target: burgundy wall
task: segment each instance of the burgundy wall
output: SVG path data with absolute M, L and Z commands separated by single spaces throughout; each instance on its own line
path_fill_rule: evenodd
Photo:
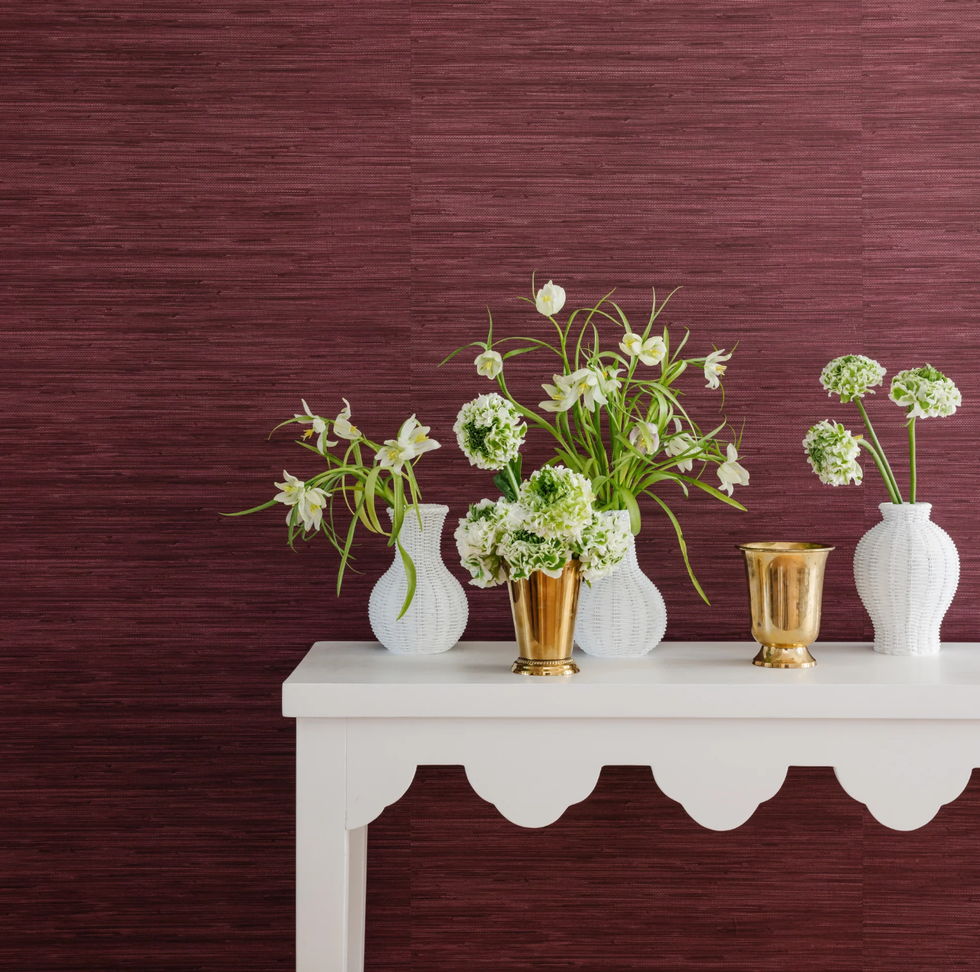
M 833 540 L 823 636 L 843 640 L 870 636 L 848 573 L 853 543 L 876 520 L 881 485 L 832 490 L 811 476 L 798 443 L 813 420 L 854 415 L 820 391 L 816 376 L 828 358 L 855 350 L 881 359 L 891 372 L 930 360 L 958 381 L 967 405 L 951 420 L 921 423 L 921 494 L 960 547 L 964 576 L 943 635 L 977 641 L 977 575 L 975 317 L 978 299 L 978 6 L 970 0 L 559 2 L 188 2 L 184 0 L 2 0 L 0 12 L 0 287 L 3 327 L 3 590 L 0 959 L 7 970 L 276 970 L 292 965 L 292 725 L 279 716 L 279 684 L 315 639 L 369 636 L 365 600 L 388 554 L 367 543 L 341 602 L 333 596 L 334 560 L 322 542 L 288 552 L 279 513 L 225 521 L 216 514 L 264 501 L 281 470 L 313 471 L 287 436 L 265 436 L 305 398 L 328 415 L 348 396 L 359 425 L 380 438 L 416 409 L 446 446 L 419 467 L 428 499 L 448 502 L 455 517 L 488 486 L 452 446 L 451 422 L 461 402 L 488 387 L 467 362 L 436 370 L 447 350 L 482 334 L 488 303 L 501 330 L 541 328 L 543 320 L 517 301 L 535 272 L 566 287 L 571 306 L 593 301 L 615 285 L 628 312 L 644 316 L 650 287 L 682 286 L 668 320 L 692 328 L 691 353 L 735 345 L 725 411 L 744 434 L 747 515 L 698 498 L 676 504 L 713 608 L 704 608 L 689 587 L 666 520 L 648 516 L 640 557 L 669 600 L 669 638 L 746 638 L 747 613 L 735 540 L 786 535 Z M 595 795 L 546 832 L 515 829 L 470 793 L 457 769 L 424 769 L 406 799 L 373 824 L 368 952 L 370 970 L 916 970 L 971 968 L 977 963 L 979 786 L 914 835 L 886 832 L 842 793 L 828 770 L 794 770 L 784 790 L 743 828 L 721 836 L 699 829 L 637 769 L 608 769 Z M 472 591 L 470 636 L 508 637 L 505 598 Z M 872 402 L 888 446 L 903 445 L 897 410 L 880 395 Z M 515 365 L 514 387 L 534 399 L 542 374 L 532 356 Z M 720 402 L 692 376 L 690 406 L 707 423 Z

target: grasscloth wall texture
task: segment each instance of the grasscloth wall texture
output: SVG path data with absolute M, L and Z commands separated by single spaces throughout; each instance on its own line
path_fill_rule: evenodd
M 824 637 L 861 640 L 871 634 L 850 581 L 850 555 L 885 494 L 870 472 L 864 488 L 823 488 L 808 470 L 799 443 L 813 420 L 854 416 L 818 388 L 821 365 L 842 352 L 867 352 L 893 371 L 930 361 L 959 382 L 966 404 L 954 418 L 920 424 L 921 491 L 963 555 L 962 588 L 943 629 L 946 639 L 977 640 L 977 320 L 980 247 L 980 7 L 972 0 L 546 0 L 542 2 L 161 0 L 0 1 L 0 318 L 3 330 L 3 649 L 0 655 L 0 965 L 11 972 L 263 972 L 292 966 L 292 726 L 279 716 L 278 685 L 315 639 L 369 637 L 365 601 L 388 552 L 366 543 L 341 601 L 333 597 L 335 562 L 324 542 L 286 550 L 281 511 L 230 521 L 217 515 L 265 501 L 284 466 L 299 475 L 316 468 L 274 425 L 307 401 L 330 416 L 348 396 L 358 425 L 383 438 L 415 410 L 446 445 L 419 467 L 427 496 L 461 514 L 489 485 L 452 446 L 451 424 L 461 401 L 489 388 L 466 360 L 438 369 L 449 349 L 483 335 L 488 304 L 501 333 L 545 326 L 516 296 L 529 293 L 532 272 L 563 284 L 574 307 L 615 287 L 626 312 L 644 317 L 650 290 L 681 286 L 666 319 L 691 331 L 691 353 L 734 347 L 724 412 L 743 435 L 747 515 L 697 497 L 676 506 L 713 607 L 704 608 L 688 584 L 667 521 L 650 512 L 639 545 L 641 561 L 667 597 L 670 638 L 746 639 L 747 611 L 735 541 L 788 536 L 832 541 Z M 594 796 L 543 833 L 515 829 L 470 793 L 458 768 L 425 768 L 407 797 L 372 825 L 367 963 L 370 972 L 740 970 L 744 972 L 944 972 L 980 962 L 980 786 L 916 834 L 888 833 L 841 793 L 829 770 L 794 770 L 783 791 L 738 832 L 703 832 L 638 769 L 607 769 Z M 472 591 L 470 636 L 508 637 L 504 595 Z M 513 362 L 513 388 L 534 401 L 546 364 L 532 355 Z M 706 425 L 719 417 L 720 398 L 691 375 L 689 406 Z M 880 394 L 872 402 L 887 446 L 901 454 L 898 412 Z

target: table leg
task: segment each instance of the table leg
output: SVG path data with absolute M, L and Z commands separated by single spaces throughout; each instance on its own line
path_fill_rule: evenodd
M 296 972 L 361 972 L 363 965 L 364 904 L 367 834 L 366 826 L 350 832 L 346 828 L 346 725 L 344 720 L 297 718 L 296 897 Z

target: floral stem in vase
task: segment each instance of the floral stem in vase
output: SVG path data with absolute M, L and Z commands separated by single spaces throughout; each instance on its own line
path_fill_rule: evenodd
M 917 482 L 916 469 L 916 460 L 915 417 L 911 417 L 908 424 L 909 438 L 910 466 L 910 503 L 916 503 L 916 486 Z
M 904 502 L 895 477 L 885 454 L 877 438 L 861 397 L 855 397 L 854 401 L 860 412 L 875 452 L 880 461 L 879 465 L 889 493 L 893 503 L 900 504 Z
M 889 479 L 887 468 L 887 461 L 884 457 L 871 443 L 859 436 L 854 436 L 856 441 L 870 452 L 877 466 L 885 485 L 892 503 L 898 505 L 903 503 L 901 496 L 897 491 L 897 487 L 893 486 L 893 480 Z

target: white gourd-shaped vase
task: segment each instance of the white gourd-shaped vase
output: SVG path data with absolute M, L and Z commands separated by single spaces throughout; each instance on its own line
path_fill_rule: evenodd
M 583 651 L 592 656 L 616 658 L 640 657 L 659 645 L 666 630 L 667 614 L 664 600 L 659 590 L 640 568 L 637 560 L 634 535 L 630 532 L 626 557 L 611 574 L 581 587 L 575 632 L 576 642 Z M 608 511 L 602 515 L 629 521 L 628 511 Z
M 959 581 L 959 557 L 953 541 L 943 529 L 930 521 L 931 503 L 900 504 L 883 503 L 879 505 L 883 520 L 864 535 L 857 545 L 854 561 L 854 574 L 857 590 L 874 625 L 874 649 L 881 653 L 896 655 L 927 655 L 939 652 L 941 622 L 953 599 Z
M 396 549 L 392 566 L 375 584 L 369 599 L 369 620 L 375 636 L 388 650 L 398 654 L 433 654 L 448 651 L 459 641 L 468 620 L 468 606 L 464 588 L 445 566 L 441 552 L 442 529 L 449 508 L 443 505 L 421 504 L 418 508 L 421 517 L 422 529 L 414 507 L 406 511 L 399 540 L 414 562 L 417 578 L 415 595 L 405 615 L 398 619 L 408 588 L 408 581 L 401 555 Z M 388 509 L 389 518 L 393 516 L 393 509 Z

